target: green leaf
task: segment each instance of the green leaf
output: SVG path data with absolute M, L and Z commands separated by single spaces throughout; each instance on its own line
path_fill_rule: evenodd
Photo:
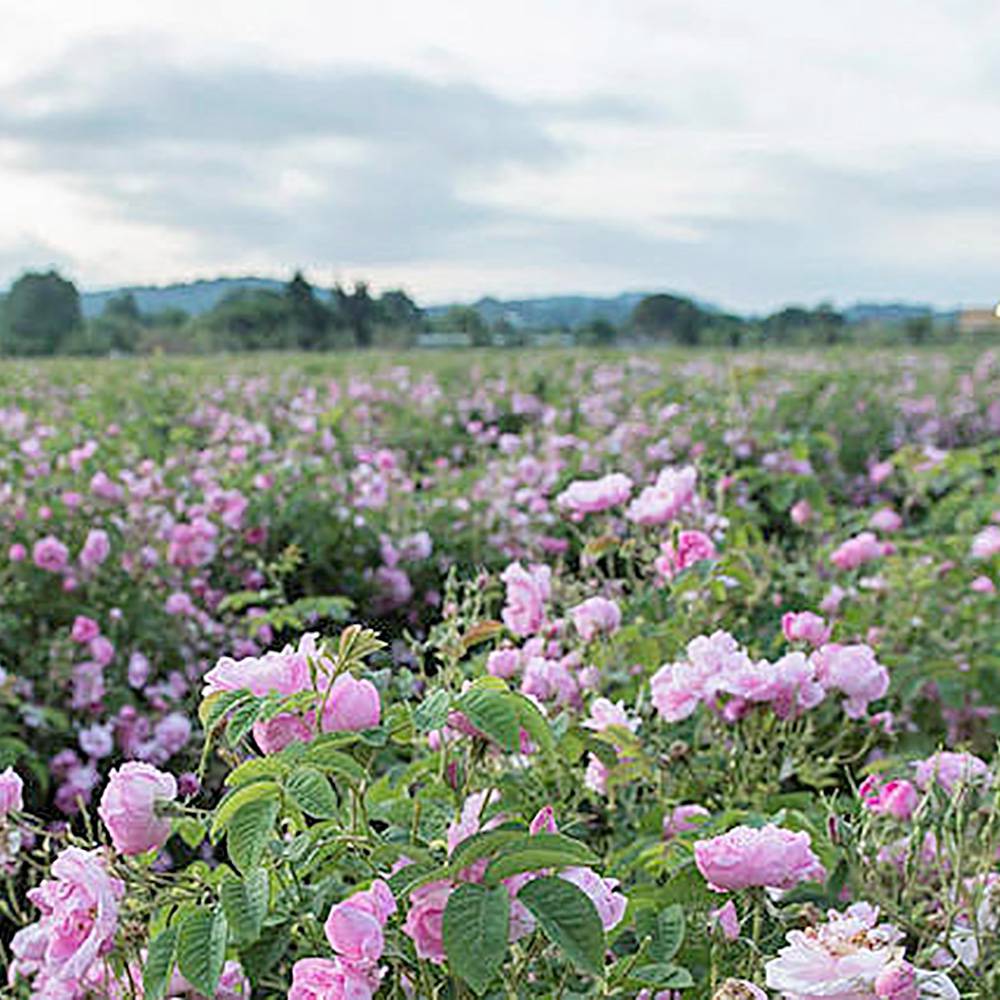
M 650 956 L 658 963 L 667 963 L 676 955 L 682 945 L 685 933 L 685 920 L 683 908 L 680 904 L 672 904 L 658 914 L 656 921 L 656 930 L 648 950 Z
M 279 812 L 279 802 L 274 799 L 259 799 L 247 803 L 239 808 L 233 816 L 227 827 L 227 845 L 229 856 L 233 863 L 243 874 L 259 866 Z
M 224 965 L 227 939 L 227 929 L 225 917 L 221 910 L 195 910 L 186 916 L 179 927 L 177 943 L 177 961 L 180 972 L 197 991 L 207 996 L 213 996 Z
M 248 871 L 243 878 L 230 874 L 225 876 L 220 887 L 220 897 L 227 922 L 236 939 L 241 943 L 250 944 L 258 938 L 268 910 L 270 891 L 269 877 L 266 870 L 258 868 Z
M 289 768 L 285 762 L 274 756 L 259 758 L 252 758 L 243 762 L 227 775 L 224 782 L 227 787 L 235 787 L 255 781 L 266 779 L 280 779 L 288 772 Z
M 558 947 L 569 960 L 581 970 L 597 977 L 602 976 L 605 939 L 601 920 L 591 900 L 576 885 L 557 877 L 553 876 L 532 879 L 520 891 L 517 897 L 535 917 L 540 928 L 549 940 Z
M 442 689 L 437 689 L 421 702 L 413 714 L 413 724 L 419 732 L 427 732 L 442 728 L 446 722 L 451 703 L 450 693 Z
M 509 926 L 509 900 L 506 888 L 502 885 L 490 890 L 479 884 L 463 883 L 450 894 L 443 916 L 443 939 L 450 970 L 464 980 L 476 995 L 481 996 L 495 977 L 503 962 L 507 949 Z
M 235 746 L 249 733 L 265 706 L 264 702 L 255 698 L 241 705 L 230 714 L 225 732 L 226 740 L 229 746 Z
M 285 782 L 285 788 L 295 802 L 306 814 L 319 819 L 333 818 L 337 813 L 337 800 L 336 795 L 329 781 L 322 772 L 314 767 L 304 766 L 295 770 Z
M 192 817 L 181 817 L 173 819 L 173 832 L 177 833 L 188 847 L 195 850 L 205 838 L 207 830 L 204 823 Z
M 450 867 L 455 872 L 461 871 L 480 859 L 491 857 L 507 849 L 512 844 L 522 842 L 525 837 L 524 829 L 519 827 L 514 829 L 493 829 L 474 833 L 457 845 L 449 858 Z
M 508 751 L 515 752 L 520 749 L 520 726 L 517 712 L 510 692 L 484 685 L 472 687 L 457 700 L 456 707 L 464 714 L 471 724 Z
M 561 834 L 542 833 L 528 836 L 522 835 L 520 839 L 506 846 L 502 857 L 492 862 L 486 871 L 485 882 L 492 884 L 519 873 L 541 869 L 595 864 L 599 860 L 584 843 Z
M 143 970 L 143 987 L 145 1000 L 161 1000 L 166 994 L 174 965 L 178 933 L 177 927 L 168 927 L 151 940 Z
M 281 792 L 277 783 L 273 781 L 258 781 L 241 787 L 230 793 L 223 799 L 216 811 L 210 831 L 213 841 L 218 833 L 227 827 L 236 813 L 247 804 L 260 801 L 272 801 L 276 803 L 280 798 Z
M 520 725 L 528 734 L 532 742 L 543 752 L 550 752 L 554 746 L 554 740 L 551 728 L 547 719 L 532 701 L 521 693 L 517 692 L 510 695 Z
M 348 754 L 336 748 L 339 742 L 341 746 L 343 741 L 328 741 L 322 737 L 309 746 L 302 758 L 302 762 L 311 764 L 354 785 L 362 783 L 366 776 L 364 768 Z M 351 733 L 352 741 L 357 739 L 357 734 Z M 328 734 L 335 737 L 340 734 Z
M 650 963 L 633 970 L 629 978 L 642 984 L 660 989 L 685 989 L 694 985 L 693 977 L 687 969 L 679 966 L 667 963 Z
M 255 988 L 259 988 L 262 980 L 277 964 L 287 950 L 290 940 L 290 933 L 288 924 L 281 924 L 264 928 L 258 940 L 248 947 L 241 948 L 239 953 L 240 963 L 245 973 Z
M 206 732 L 211 731 L 228 711 L 237 704 L 252 699 L 254 695 L 248 690 L 238 690 L 236 691 L 222 691 L 213 693 L 203 700 L 199 707 L 199 718 Z

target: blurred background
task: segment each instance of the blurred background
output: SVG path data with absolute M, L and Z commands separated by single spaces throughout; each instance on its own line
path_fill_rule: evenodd
M 106 353 L 382 346 L 668 341 L 722 345 L 868 340 L 922 342 L 988 334 L 1000 328 L 993 308 L 1000 291 L 1000 6 L 979 0 L 740 4 L 709 0 L 472 3 L 158 2 L 142 4 L 105 0 L 99 4 L 5 4 L 0 77 L 0 288 L 9 290 L 0 315 L 0 345 L 8 354 Z

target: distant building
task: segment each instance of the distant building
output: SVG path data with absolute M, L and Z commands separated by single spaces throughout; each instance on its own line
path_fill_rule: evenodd
M 957 330 L 961 334 L 1000 333 L 1000 307 L 990 309 L 966 309 L 959 311 L 957 319 Z

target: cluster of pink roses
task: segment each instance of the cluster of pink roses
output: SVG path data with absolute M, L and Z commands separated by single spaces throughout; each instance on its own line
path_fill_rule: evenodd
M 369 889 L 357 892 L 331 908 L 324 927 L 326 938 L 335 954 L 333 960 L 321 957 L 301 959 L 293 966 L 293 979 L 287 1000 L 370 1000 L 379 985 L 383 973 L 378 967 L 384 948 L 383 928 L 398 906 L 387 883 L 377 878 Z
M 255 722 L 253 729 L 254 737 L 263 754 L 276 753 L 294 741 L 309 742 L 318 732 L 359 731 L 376 727 L 380 722 L 381 706 L 378 691 L 372 682 L 365 679 L 358 680 L 346 672 L 335 676 L 332 663 L 318 644 L 315 633 L 308 633 L 301 638 L 297 647 L 287 646 L 279 651 L 270 651 L 259 657 L 248 657 L 238 660 L 224 656 L 204 677 L 203 697 L 222 692 L 246 689 L 258 697 L 273 693 L 289 696 L 308 691 L 316 692 L 317 707 L 304 713 L 283 712 L 268 720 Z
M 739 720 L 756 705 L 767 705 L 780 718 L 791 718 L 818 706 L 831 691 L 845 695 L 843 708 L 850 719 L 865 716 L 869 702 L 885 696 L 889 685 L 888 672 L 876 659 L 873 651 L 866 645 L 823 644 L 808 656 L 801 652 L 789 653 L 774 662 L 752 659 L 728 632 L 718 631 L 712 635 L 696 637 L 687 645 L 687 659 L 662 666 L 651 679 L 653 704 L 662 718 L 669 722 L 677 722 L 690 716 L 700 704 L 706 705 L 730 723 Z M 820 636 L 819 630 L 789 621 L 786 626 L 796 637 L 806 632 L 815 638 Z

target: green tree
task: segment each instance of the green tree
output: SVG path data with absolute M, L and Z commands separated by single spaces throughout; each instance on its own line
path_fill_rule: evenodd
M 463 333 L 468 337 L 471 345 L 477 347 L 483 347 L 492 345 L 492 335 L 489 327 L 478 311 L 470 306 L 452 306 L 441 319 L 441 328 L 447 331 Z
M 340 284 L 335 285 L 333 292 L 333 300 L 336 313 L 353 333 L 356 345 L 361 348 L 367 348 L 371 346 L 373 338 L 373 329 L 378 317 L 377 305 L 369 293 L 367 283 L 363 282 L 356 282 L 352 292 L 347 292 Z
M 287 303 L 288 319 L 291 328 L 290 339 L 293 344 L 305 350 L 318 350 L 326 346 L 327 333 L 331 318 L 328 310 L 315 296 L 313 289 L 301 272 L 297 271 L 290 282 L 286 285 L 284 294 Z
M 53 271 L 45 273 L 28 273 L 19 278 L 14 284 L 4 302 L 3 314 L 0 318 L 0 347 L 6 353 L 16 355 L 49 355 L 57 353 L 71 335 L 83 325 L 79 294 L 74 284 Z
M 597 346 L 609 346 L 614 344 L 618 335 L 618 329 L 605 318 L 598 318 L 591 321 L 581 328 L 578 335 L 578 339 L 582 343 Z
M 655 339 L 665 339 L 689 346 L 699 342 L 702 329 L 707 317 L 700 308 L 691 300 L 667 294 L 655 294 L 642 299 L 633 310 L 632 325 L 639 335 Z
M 904 330 L 907 340 L 913 344 L 921 344 L 927 342 L 930 338 L 933 331 L 933 318 L 928 314 L 917 316 L 912 316 L 905 321 Z
M 242 351 L 249 350 L 279 349 L 297 346 L 290 318 L 289 295 L 269 290 L 240 289 L 223 298 L 203 319 L 204 328 L 208 329 L 211 346 L 217 349 Z

